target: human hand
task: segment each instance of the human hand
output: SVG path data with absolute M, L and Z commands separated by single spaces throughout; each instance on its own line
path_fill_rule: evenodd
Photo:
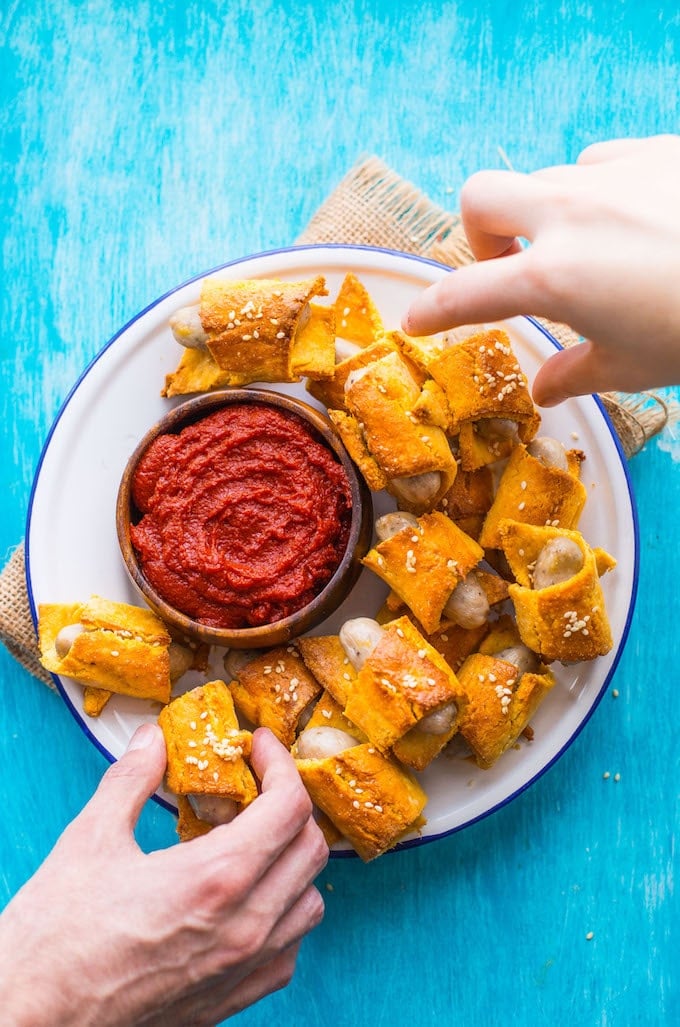
M 680 136 L 659 136 L 646 139 L 617 140 L 593 145 L 582 152 L 576 165 L 549 168 L 527 175 L 501 171 L 485 171 L 471 176 L 462 189 L 461 210 L 466 233 L 478 263 L 459 269 L 422 293 L 407 311 L 402 326 L 409 335 L 425 335 L 458 325 L 480 323 L 528 313 L 567 323 L 588 341 L 555 354 L 541 367 L 532 392 L 537 403 L 549 407 L 571 396 L 606 390 L 631 391 L 680 383 Z M 527 238 L 533 245 L 523 249 L 518 237 Z
M 323 918 L 323 902 L 312 882 L 327 862 L 328 848 L 311 815 L 312 807 L 291 757 L 269 731 L 260 729 L 254 733 L 252 765 L 261 781 L 262 794 L 233 821 L 191 841 L 146 855 L 135 842 L 133 831 L 144 803 L 160 783 L 167 762 L 162 733 L 156 725 L 146 724 L 136 732 L 125 755 L 107 771 L 91 801 L 65 831 L 42 866 L 14 898 L 0 918 L 0 963 L 3 1022 L 34 1027 L 163 1025 L 213 1025 L 290 982 L 301 938 Z

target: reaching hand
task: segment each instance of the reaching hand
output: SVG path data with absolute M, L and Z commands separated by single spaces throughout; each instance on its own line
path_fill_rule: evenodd
M 262 794 L 232 822 L 189 842 L 146 855 L 135 842 L 133 831 L 143 804 L 161 782 L 165 766 L 165 749 L 161 730 L 151 723 L 137 730 L 125 755 L 108 770 L 92 800 L 66 830 L 45 863 L 10 903 L 0 920 L 0 953 L 3 981 L 3 1022 L 38 1027 L 133 1025 L 212 1025 L 290 982 L 300 941 L 323 917 L 323 901 L 311 882 L 326 864 L 328 849 L 311 815 L 311 804 L 291 757 L 269 732 L 261 729 L 254 734 L 252 764 L 261 781 Z
M 422 336 L 458 325 L 487 322 L 521 314 L 533 314 L 568 324 L 589 341 L 552 356 L 539 371 L 534 384 L 534 398 L 540 405 L 551 406 L 571 396 L 606 390 L 633 390 L 680 383 L 680 136 L 659 136 L 641 140 L 617 140 L 591 146 L 582 152 L 576 165 L 549 168 L 527 175 L 501 171 L 478 172 L 465 183 L 460 200 L 465 231 L 478 263 L 462 268 L 429 288 L 411 306 L 402 321 L 405 332 Z M 518 238 L 527 238 L 532 244 L 523 248 Z

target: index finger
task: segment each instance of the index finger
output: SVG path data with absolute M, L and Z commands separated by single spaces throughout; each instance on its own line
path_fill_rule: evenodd
M 220 851 L 226 850 L 237 859 L 243 855 L 247 860 L 252 880 L 259 880 L 298 835 L 312 815 L 312 805 L 291 755 L 269 730 L 261 728 L 255 731 L 253 738 L 252 765 L 261 783 L 261 794 L 240 813 L 231 823 L 217 827 L 192 843 L 201 842 L 211 853 L 211 859 Z

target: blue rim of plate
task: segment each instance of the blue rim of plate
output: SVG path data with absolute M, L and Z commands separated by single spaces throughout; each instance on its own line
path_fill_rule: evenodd
M 237 258 L 191 277 L 154 300 L 134 316 L 115 333 L 87 365 L 67 394 L 51 426 L 39 457 L 30 492 L 26 522 L 24 562 L 28 597 L 33 622 L 37 629 L 37 615 L 30 570 L 30 532 L 34 498 L 43 462 L 55 430 L 67 407 L 91 369 L 111 346 L 138 321 L 159 304 L 181 289 L 207 276 L 250 261 L 284 254 L 320 250 L 338 250 L 356 252 L 375 252 L 450 271 L 450 267 L 432 259 L 392 249 L 364 245 L 323 243 L 278 248 Z M 388 854 L 431 843 L 470 827 L 506 806 L 528 789 L 558 761 L 579 735 L 598 707 L 613 677 L 626 644 L 637 598 L 639 571 L 639 522 L 632 484 L 625 456 L 619 438 L 600 398 L 594 393 L 593 398 L 617 450 L 627 487 L 633 524 L 634 559 L 631 596 L 624 628 L 609 671 L 590 707 L 573 732 L 557 752 L 536 773 L 510 794 L 489 808 L 460 824 L 439 833 L 411 839 L 397 844 Z M 111 765 L 116 759 L 87 727 L 56 674 L 51 674 L 57 689 L 82 731 Z M 535 317 L 523 315 L 557 350 L 564 348 Z M 152 794 L 152 800 L 176 816 L 176 809 L 158 794 Z M 359 858 L 352 850 L 331 850 L 331 858 Z

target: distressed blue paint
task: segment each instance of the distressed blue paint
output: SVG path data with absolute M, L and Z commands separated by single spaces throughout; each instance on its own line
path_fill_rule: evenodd
M 501 166 L 500 146 L 519 170 L 573 159 L 583 145 L 603 137 L 677 130 L 679 14 L 674 2 L 653 6 L 624 2 L 451 3 L 349 0 L 341 4 L 247 1 L 174 4 L 16 0 L 4 3 L 0 20 L 2 279 L 0 289 L 1 556 L 21 537 L 31 478 L 46 431 L 75 377 L 115 330 L 165 289 L 221 261 L 292 241 L 315 209 L 362 151 L 375 153 L 451 209 L 464 177 L 481 166 Z M 668 554 L 677 548 L 680 498 L 677 445 L 669 435 L 633 461 L 632 473 L 640 507 L 642 562 L 636 619 L 617 676 L 618 700 L 608 695 L 573 747 L 543 779 L 508 807 L 462 834 L 364 866 L 357 861 L 333 861 L 325 873 L 327 920 L 306 943 L 292 987 L 241 1015 L 243 1025 L 294 1024 L 298 1027 L 452 1023 L 485 1027 L 571 1022 L 604 1027 L 679 1023 L 674 841 L 678 812 L 677 674 L 673 603 Z M 59 701 L 0 652 L 0 762 L 4 824 L 0 839 L 0 896 L 4 904 L 44 857 L 60 830 L 90 795 L 105 765 Z M 174 842 L 171 816 L 152 805 L 143 814 L 138 837 L 147 850 Z

